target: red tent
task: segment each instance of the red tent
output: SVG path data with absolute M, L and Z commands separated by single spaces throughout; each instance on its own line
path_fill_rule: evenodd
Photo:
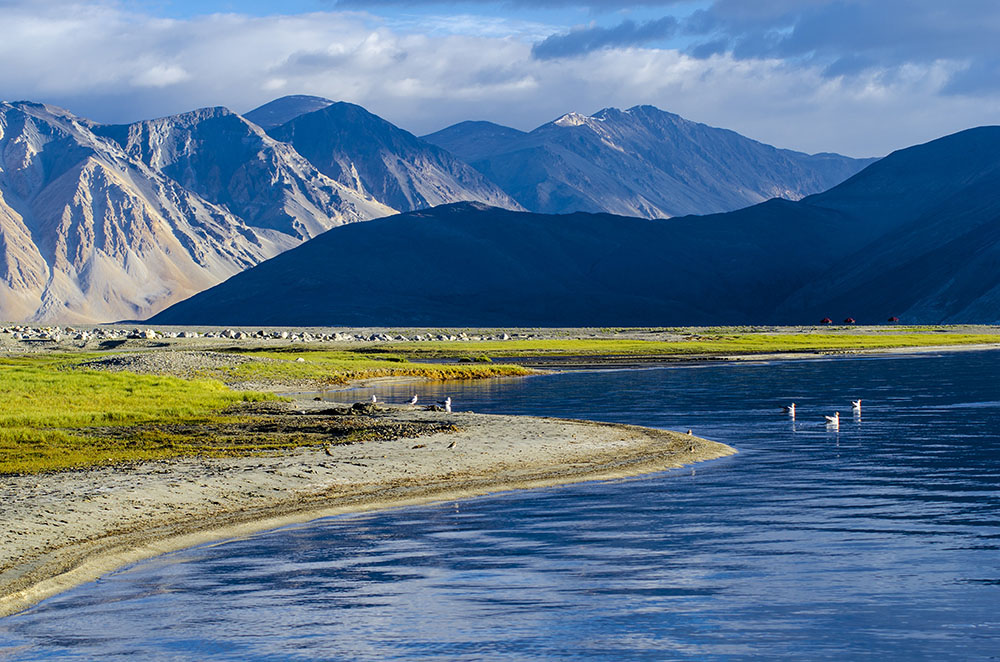
M 891 316 L 888 320 L 889 323 L 897 323 L 899 322 L 899 318 L 895 316 Z
M 820 322 L 822 324 L 832 324 L 832 319 L 828 317 L 824 317 Z
M 849 317 L 844 320 L 844 324 L 855 324 L 856 322 L 854 318 L 850 317 Z

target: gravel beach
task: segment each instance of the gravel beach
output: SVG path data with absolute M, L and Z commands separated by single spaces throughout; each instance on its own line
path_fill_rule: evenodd
M 391 424 L 438 427 L 441 431 L 410 438 L 380 439 L 358 443 L 305 448 L 272 456 L 222 459 L 196 458 L 26 476 L 6 476 L 0 484 L 0 498 L 5 504 L 0 517 L 0 616 L 15 613 L 45 598 L 139 560 L 212 540 L 229 538 L 336 514 L 461 498 L 500 491 L 639 475 L 733 454 L 731 447 L 688 435 L 630 426 L 538 418 L 427 411 L 416 407 L 381 408 L 378 416 Z M 294 405 L 305 408 L 329 405 L 305 400 Z

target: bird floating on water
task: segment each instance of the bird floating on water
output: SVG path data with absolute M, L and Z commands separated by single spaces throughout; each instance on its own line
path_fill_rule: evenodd
M 409 402 L 410 405 L 414 405 L 417 404 L 418 400 L 418 395 L 414 394 L 411 398 Z
M 789 415 L 790 417 L 794 419 L 796 415 L 796 407 L 795 403 L 792 403 L 788 406 L 783 407 L 783 411 Z
M 852 408 L 856 415 L 860 415 L 861 409 L 862 399 L 859 398 L 858 400 L 852 401 Z
M 826 421 L 827 425 L 835 427 L 839 427 L 839 412 L 835 412 L 833 416 L 825 416 Z
M 373 394 L 372 393 L 370 402 L 373 404 L 376 404 L 377 402 L 377 398 L 375 394 Z

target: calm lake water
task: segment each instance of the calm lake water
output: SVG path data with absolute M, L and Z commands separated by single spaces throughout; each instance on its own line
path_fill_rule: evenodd
M 742 452 L 734 457 L 645 478 L 521 492 L 359 516 L 340 517 L 168 555 L 120 571 L 0 621 L 0 660 L 101 659 L 164 660 L 1000 660 L 1000 351 L 915 358 L 903 357 L 734 365 L 697 365 L 633 371 L 579 372 L 484 384 L 417 385 L 422 401 L 452 395 L 456 410 L 554 415 L 685 429 L 731 444 Z M 382 400 L 406 401 L 414 390 L 410 386 L 379 389 Z M 839 432 L 824 427 L 822 416 L 839 409 L 843 418 Z M 791 400 L 799 405 L 796 423 L 779 411 Z M 853 420 L 849 401 L 864 398 L 863 417 Z M 363 401 L 371 390 L 338 395 Z

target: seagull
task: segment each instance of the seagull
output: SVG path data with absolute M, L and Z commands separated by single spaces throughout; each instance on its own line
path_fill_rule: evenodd
M 860 398 L 857 400 L 852 402 L 852 408 L 855 414 L 860 415 L 861 411 L 861 405 L 862 401 Z
M 372 394 L 371 397 L 371 403 L 373 404 L 377 403 L 377 398 L 375 394 Z
M 416 405 L 418 401 L 418 397 L 415 393 L 410 400 L 409 403 L 411 405 Z
M 449 413 L 453 412 L 452 411 L 451 407 L 452 401 L 449 395 L 444 401 L 440 403 L 444 406 L 445 412 Z
M 794 419 L 796 415 L 796 407 L 795 403 L 792 403 L 788 406 L 783 407 L 783 411 L 788 414 L 792 418 Z
M 834 416 L 825 416 L 826 424 L 835 427 L 839 427 L 839 412 L 835 412 Z

